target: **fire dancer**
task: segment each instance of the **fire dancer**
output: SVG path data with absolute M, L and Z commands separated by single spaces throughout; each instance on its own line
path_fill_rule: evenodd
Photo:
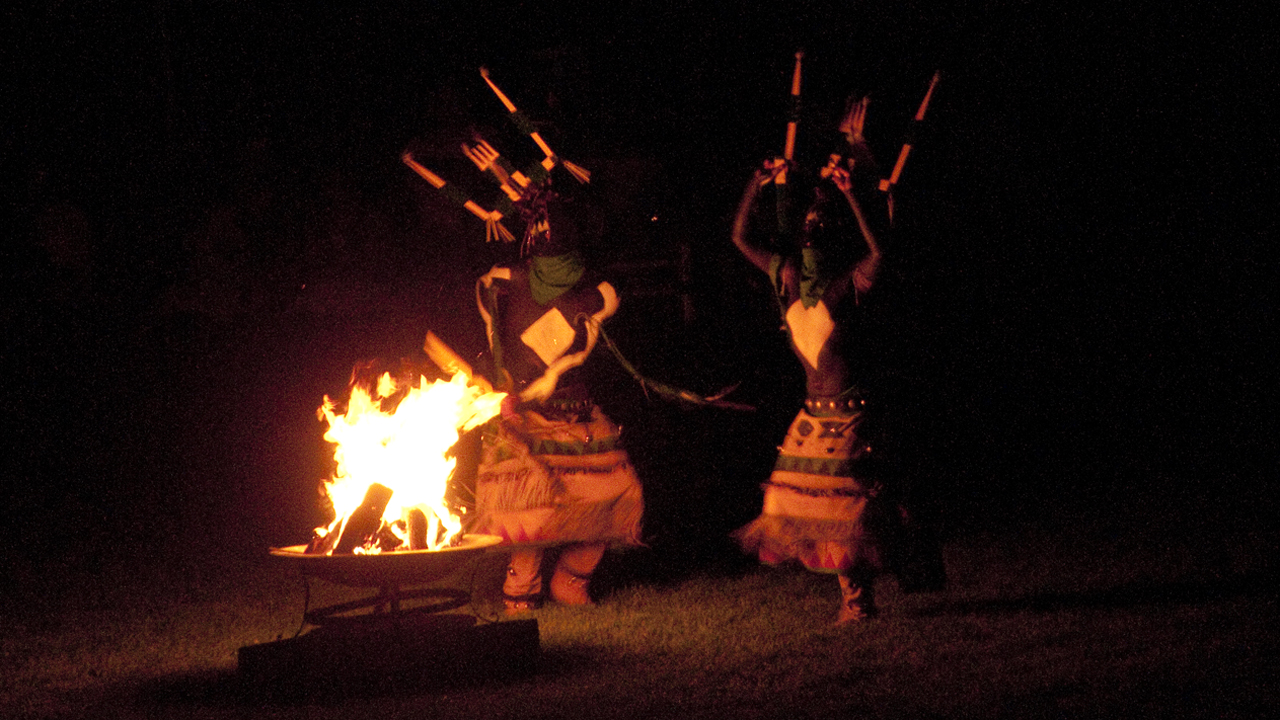
M 879 217 L 869 216 L 855 194 L 855 186 L 876 178 L 860 128 L 867 104 L 856 104 L 846 122 L 856 122 L 850 156 L 864 161 L 847 163 L 836 157 L 821 173 L 831 181 L 819 183 L 793 252 L 788 257 L 757 246 L 748 241 L 749 217 L 763 186 L 775 182 L 791 163 L 784 160 L 769 161 L 754 173 L 742 197 L 733 226 L 732 241 L 753 265 L 770 275 L 791 344 L 806 373 L 807 399 L 789 428 L 771 476 L 766 483 L 762 515 L 735 533 L 742 546 L 770 565 L 796 559 L 811 571 L 836 574 L 842 589 L 838 623 L 858 621 L 876 614 L 873 581 L 883 568 L 881 540 L 876 519 L 884 499 L 870 462 L 877 443 L 871 443 L 864 390 L 857 385 L 858 339 L 853 335 L 862 299 L 873 287 L 882 261 L 877 229 L 888 225 Z M 861 242 L 848 242 L 853 231 Z
M 579 226 L 570 201 L 556 192 L 549 181 L 527 189 L 517 204 L 526 223 L 519 263 L 494 267 L 476 283 L 478 309 L 485 322 L 497 386 L 512 393 L 500 416 L 484 427 L 476 490 L 476 510 L 471 531 L 501 536 L 513 547 L 502 592 L 508 613 L 538 608 L 545 595 L 542 569 L 545 549 L 553 567 L 548 596 L 557 603 L 590 605 L 589 580 L 609 545 L 638 545 L 643 507 L 641 486 L 619 438 L 619 429 L 591 399 L 581 368 L 598 341 L 600 324 L 616 313 L 619 301 L 615 289 L 586 269 L 578 242 Z

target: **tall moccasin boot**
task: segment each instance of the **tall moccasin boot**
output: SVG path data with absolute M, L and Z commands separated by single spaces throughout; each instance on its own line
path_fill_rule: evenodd
M 540 607 L 542 599 L 542 575 L 541 570 L 542 550 L 537 548 L 524 548 L 513 550 L 510 558 L 502 591 L 506 612 L 512 614 L 530 611 Z
M 605 544 L 584 544 L 569 547 L 562 552 L 551 581 L 550 590 L 551 598 L 557 602 L 570 605 L 589 605 L 593 604 L 589 594 L 590 579 L 605 550 Z
M 864 621 L 875 616 L 878 612 L 874 600 L 874 581 L 872 577 L 866 576 L 850 576 L 842 573 L 838 576 L 841 589 L 840 607 L 836 623 L 838 625 Z

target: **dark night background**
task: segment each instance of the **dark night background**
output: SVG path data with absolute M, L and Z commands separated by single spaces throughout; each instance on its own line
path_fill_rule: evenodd
M 867 331 L 905 475 L 948 534 L 1140 498 L 1218 508 L 1205 522 L 1264 522 L 1272 532 L 1275 244 L 1274 39 L 1255 22 L 1215 3 L 1142 3 L 1096 12 L 1064 3 L 982 2 L 613 3 L 444 3 L 264 3 L 170 0 L 141 4 L 104 1 L 25 3 L 2 10 L 5 102 L 1 111 L 4 192 L 3 301 L 3 571 L 5 584 L 128 557 L 160 558 L 177 546 L 263 554 L 268 545 L 301 542 L 317 519 L 315 483 L 328 469 L 315 409 L 325 394 L 340 396 L 356 360 L 416 354 L 428 328 L 470 356 L 482 347 L 471 285 L 503 251 L 484 244 L 481 223 L 443 200 L 398 161 L 407 146 L 455 182 L 484 184 L 456 150 L 468 127 L 482 127 L 504 153 L 532 160 L 533 143 L 514 135 L 477 70 L 483 64 L 562 155 L 596 172 L 591 188 L 605 221 L 596 251 L 624 295 L 610 333 L 645 374 L 704 393 L 741 382 L 733 398 L 759 406 L 757 413 L 682 408 L 647 398 L 604 352 L 592 360 L 601 402 L 623 425 L 646 486 L 652 547 L 716 559 L 730 530 L 758 512 L 758 484 L 803 393 L 802 377 L 780 334 L 766 284 L 729 245 L 731 214 L 753 164 L 781 149 L 793 52 L 806 49 L 799 161 L 821 162 L 847 95 L 872 94 L 868 135 L 889 164 L 933 71 L 943 76 L 898 193 L 899 231 L 885 243 L 890 266 Z

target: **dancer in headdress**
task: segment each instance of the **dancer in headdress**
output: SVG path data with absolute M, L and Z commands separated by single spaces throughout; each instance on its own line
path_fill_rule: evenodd
M 900 529 L 897 505 L 890 500 L 879 471 L 879 444 L 863 375 L 868 359 L 857 330 L 864 299 L 874 289 L 882 260 L 882 237 L 889 227 L 888 204 L 878 192 L 879 173 L 862 134 L 868 104 L 865 98 L 851 106 L 840 128 L 848 144 L 833 154 L 822 171 L 797 238 L 779 237 L 775 252 L 750 241 L 750 217 L 763 186 L 777 182 L 789 167 L 794 181 L 797 170 L 788 158 L 773 159 L 756 171 L 744 191 L 733 226 L 732 241 L 750 263 L 770 276 L 792 349 L 805 370 L 807 399 L 790 426 L 771 475 L 765 483 L 762 514 L 734 534 L 742 546 L 768 565 L 796 560 L 810 570 L 837 575 L 841 592 L 837 623 L 856 622 L 875 615 L 874 582 L 889 564 L 889 544 Z
M 499 418 L 485 427 L 476 490 L 476 514 L 471 530 L 500 536 L 513 547 L 502 592 L 509 613 L 537 608 L 545 597 L 566 604 L 590 604 L 589 580 L 608 546 L 639 545 L 643 504 L 641 485 L 619 438 L 620 430 L 591 398 L 580 369 L 598 342 L 600 325 L 616 312 L 620 300 L 612 285 L 596 277 L 585 265 L 578 244 L 578 223 L 567 203 L 549 184 L 519 202 L 527 223 L 520 262 L 494 267 L 477 282 L 477 303 L 486 328 L 499 385 L 513 393 Z M 546 563 L 551 575 L 549 585 L 543 582 L 544 551 L 551 549 L 555 561 Z
M 486 326 L 494 388 L 510 393 L 500 415 L 482 428 L 473 512 L 468 518 L 466 531 L 500 536 L 512 548 L 503 588 L 505 608 L 512 613 L 535 609 L 547 598 L 570 605 L 591 604 L 590 580 L 607 547 L 640 545 L 643 499 L 641 486 L 615 425 L 589 395 L 582 368 L 601 336 L 601 325 L 619 309 L 616 289 L 585 266 L 580 240 L 582 220 L 572 200 L 553 183 L 562 172 L 585 184 L 591 173 L 555 154 L 529 119 L 523 116 L 483 68 L 480 74 L 506 108 L 512 121 L 537 144 L 545 158 L 518 171 L 481 137 L 461 148 L 479 169 L 490 174 L 503 191 L 488 211 L 406 154 L 404 161 L 418 174 L 485 222 L 487 239 L 515 240 L 502 224 L 504 218 L 520 217 L 525 224 L 517 262 L 496 265 L 476 282 L 477 306 Z M 544 564 L 551 580 L 544 583 Z

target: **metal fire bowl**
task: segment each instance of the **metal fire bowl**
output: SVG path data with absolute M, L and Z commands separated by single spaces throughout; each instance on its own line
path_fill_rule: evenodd
M 337 584 L 354 587 L 381 587 L 420 584 L 437 581 L 457 570 L 489 549 L 500 544 L 503 540 L 500 536 L 480 534 L 466 534 L 457 545 L 437 550 L 399 551 L 367 555 L 322 555 L 305 553 L 306 544 L 271 549 L 269 554 L 293 562 L 304 575 L 316 577 Z

